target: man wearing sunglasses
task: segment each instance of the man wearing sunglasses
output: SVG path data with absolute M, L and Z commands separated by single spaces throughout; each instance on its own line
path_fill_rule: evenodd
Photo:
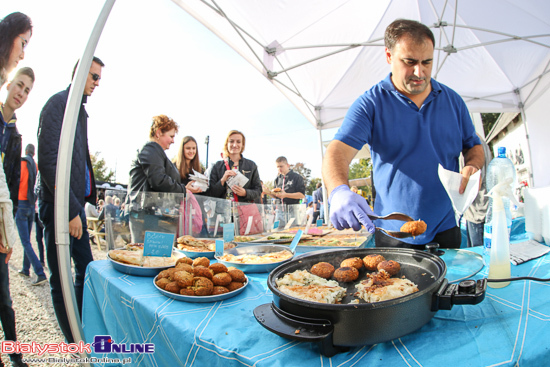
M 74 340 L 71 332 L 63 299 L 59 271 L 55 233 L 54 209 L 56 168 L 61 130 L 70 87 L 60 92 L 51 97 L 42 109 L 38 131 L 38 166 L 40 174 L 39 216 L 44 225 L 44 239 L 46 243 L 48 266 L 50 270 L 50 285 L 53 305 L 59 325 L 67 341 L 72 344 Z M 80 108 L 75 134 L 72 156 L 69 201 L 69 225 L 71 253 L 75 268 L 75 293 L 80 315 L 82 314 L 82 302 L 85 271 L 89 262 L 93 261 L 86 224 L 85 203 L 96 204 L 96 192 L 94 176 L 87 141 L 87 120 L 88 116 L 84 106 L 88 98 L 99 84 L 102 68 L 104 64 L 99 58 L 94 57 L 87 77 Z M 73 79 L 77 66 L 78 62 L 73 71 Z

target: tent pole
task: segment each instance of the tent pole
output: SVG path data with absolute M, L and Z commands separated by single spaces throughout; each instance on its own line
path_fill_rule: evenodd
M 97 20 L 76 70 L 75 76 L 70 90 L 64 115 L 58 151 L 56 176 L 55 203 L 55 228 L 60 276 L 65 306 L 71 330 L 75 343 L 84 340 L 82 326 L 77 304 L 72 276 L 71 267 L 69 224 L 69 200 L 71 165 L 75 133 L 80 106 L 88 74 L 92 63 L 92 59 L 99 39 L 115 0 L 106 0 Z M 85 358 L 87 353 L 83 352 L 80 357 Z M 89 362 L 81 365 L 90 366 Z
M 527 144 L 527 148 L 529 159 L 529 181 L 528 183 L 530 188 L 534 188 L 535 186 L 532 156 L 530 139 L 529 134 L 524 106 L 522 102 L 521 101 L 519 105 L 520 109 L 521 117 L 523 122 Z M 519 96 L 519 90 L 515 92 L 518 94 L 518 98 Z
M 322 187 L 323 199 L 323 203 L 324 203 L 323 207 L 325 220 L 327 224 L 327 225 L 331 225 L 330 220 L 328 206 L 328 199 L 327 195 L 326 186 L 324 182 L 323 183 Z M 324 151 L 323 146 L 322 131 L 319 127 L 318 132 L 319 130 L 319 139 L 321 152 L 322 162 L 324 159 Z M 321 174 L 321 178 L 322 180 L 322 176 Z

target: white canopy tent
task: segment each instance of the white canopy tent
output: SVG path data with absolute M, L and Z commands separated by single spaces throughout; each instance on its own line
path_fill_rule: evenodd
M 436 41 L 433 78 L 453 88 L 464 98 L 471 112 L 525 112 L 550 87 L 550 2 L 533 0 L 379 0 L 375 1 L 353 0 L 281 1 L 173 0 L 232 47 L 276 86 L 319 131 L 339 126 L 348 108 L 357 97 L 388 74 L 390 69 L 385 60 L 383 37 L 386 26 L 397 18 L 416 19 L 429 26 L 434 33 Z M 544 177 L 539 184 L 550 184 L 550 178 L 545 178 L 543 172 L 534 171 L 534 178 Z M 531 117 L 528 112 L 526 118 L 526 130 Z
M 548 133 L 548 124 L 544 116 L 550 97 L 550 22 L 550 2 L 533 0 L 322 0 L 301 1 L 213 0 L 172 0 L 196 18 L 231 46 L 285 94 L 319 132 L 322 151 L 322 130 L 339 126 L 349 106 L 360 94 L 385 77 L 389 71 L 383 55 L 383 32 L 387 25 L 397 18 L 416 19 L 432 28 L 436 41 L 433 77 L 456 90 L 465 100 L 471 112 L 520 112 L 528 117 L 532 106 L 534 131 Z M 71 150 L 73 145 L 79 103 L 94 51 L 115 0 L 106 0 L 77 69 L 64 117 L 57 167 L 55 212 L 57 245 L 63 291 L 71 328 L 76 341 L 82 340 L 82 331 L 75 300 L 70 267 L 68 216 L 68 193 Z M 544 140 L 547 134 L 530 141 L 530 150 L 547 154 L 549 147 Z M 543 164 L 534 164 L 534 179 L 538 179 Z

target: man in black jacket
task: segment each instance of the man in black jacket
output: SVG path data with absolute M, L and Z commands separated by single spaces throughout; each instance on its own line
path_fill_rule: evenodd
M 48 265 L 51 274 L 50 283 L 53 305 L 59 325 L 65 337 L 69 343 L 75 342 L 70 329 L 64 302 L 60 279 L 55 232 L 54 210 L 56 169 L 61 130 L 70 87 L 60 92 L 51 97 L 42 109 L 38 133 L 38 166 L 40 174 L 39 216 L 44 225 L 44 236 L 46 244 Z M 87 141 L 87 115 L 84 105 L 95 89 L 99 84 L 103 63 L 99 58 L 94 57 L 86 82 L 76 128 L 72 156 L 69 201 L 69 213 L 70 251 L 75 267 L 75 293 L 80 315 L 82 314 L 82 304 L 84 280 L 86 267 L 93 259 L 89 242 L 84 208 L 87 201 L 95 205 L 96 197 L 95 181 Z M 73 77 L 76 70 L 75 66 Z

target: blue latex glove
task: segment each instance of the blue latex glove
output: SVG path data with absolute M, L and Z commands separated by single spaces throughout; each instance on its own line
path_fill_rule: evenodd
M 348 228 L 352 228 L 356 231 L 361 230 L 361 224 L 364 225 L 368 232 L 374 233 L 375 227 L 372 221 L 367 215 L 373 213 L 366 201 L 363 197 L 351 191 L 348 185 L 343 184 L 337 187 L 332 191 L 329 199 L 330 209 L 330 219 L 336 229 L 340 230 Z

